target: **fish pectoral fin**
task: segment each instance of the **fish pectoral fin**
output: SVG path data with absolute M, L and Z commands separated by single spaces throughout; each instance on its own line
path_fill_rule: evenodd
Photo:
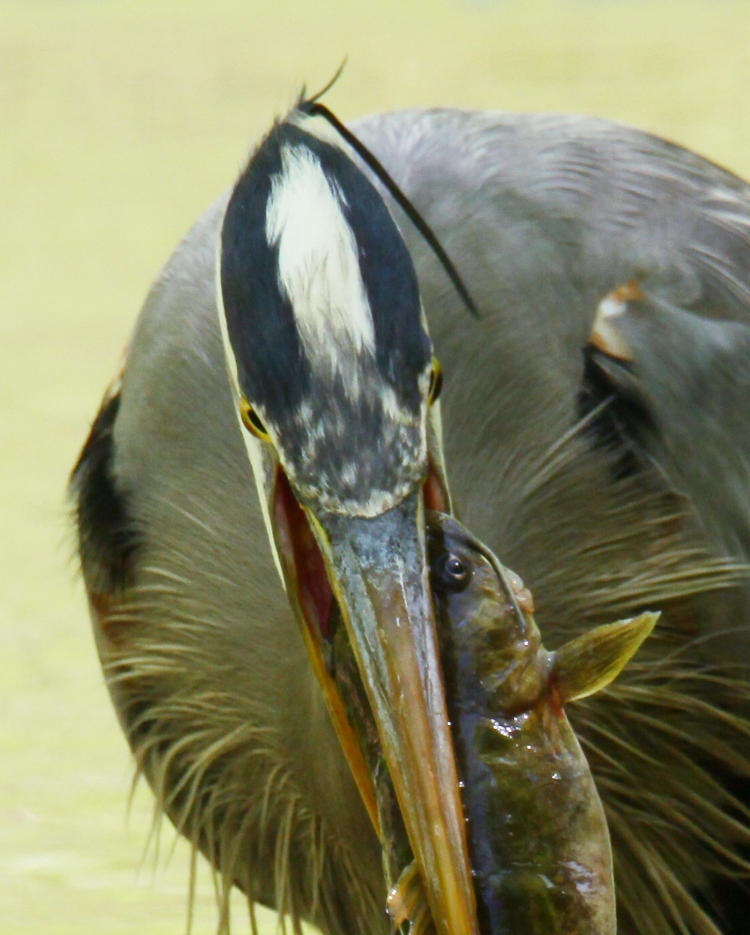
M 427 900 L 426 892 L 415 860 L 407 866 L 390 892 L 387 901 L 386 906 L 389 917 L 395 929 L 409 922 L 409 935 L 435 935 L 435 929 Z
M 636 617 L 598 626 L 567 643 L 553 654 L 551 677 L 557 688 L 562 703 L 586 697 L 608 686 L 620 673 L 652 631 L 659 617 L 660 613 L 646 612 Z

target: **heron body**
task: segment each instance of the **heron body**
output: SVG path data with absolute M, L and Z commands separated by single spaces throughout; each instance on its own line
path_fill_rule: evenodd
M 423 560 L 411 515 L 419 517 L 420 480 L 445 466 L 453 507 L 467 526 L 531 585 L 552 648 L 595 624 L 660 608 L 663 622 L 621 682 L 570 712 L 599 788 L 612 835 L 619 920 L 622 935 L 742 933 L 750 839 L 747 685 L 750 678 L 747 560 L 747 368 L 744 356 L 750 305 L 750 189 L 739 179 L 683 149 L 637 131 L 586 118 L 489 114 L 434 110 L 366 117 L 353 127 L 428 221 L 468 284 L 482 317 L 469 317 L 444 271 L 375 177 L 366 195 L 343 161 L 295 120 L 272 133 L 234 191 L 220 198 L 199 220 L 158 275 L 136 326 L 121 375 L 108 393 L 72 477 L 82 563 L 100 655 L 114 703 L 138 764 L 170 819 L 218 869 L 226 886 L 332 933 L 387 931 L 381 849 L 361 785 L 341 751 L 347 724 L 337 721 L 326 681 L 326 627 L 300 629 L 300 619 L 333 620 L 327 589 L 295 591 L 295 562 L 310 579 L 327 574 L 353 642 L 356 620 L 371 613 L 368 585 L 392 596 L 378 560 L 413 546 L 413 564 Z M 370 658 L 366 637 L 356 651 L 388 706 L 387 665 Z M 297 508 L 311 523 L 285 560 L 283 532 Z M 432 343 L 446 378 L 439 403 L 427 399 Z M 417 576 L 402 605 L 410 620 L 429 612 Z M 398 711 L 381 729 L 397 760 L 404 724 Z M 268 437 L 251 440 L 238 418 L 238 398 Z M 422 865 L 432 859 L 415 817 L 408 836 Z M 432 909 L 444 890 L 463 887 L 459 858 L 454 878 L 432 882 Z M 419 777 L 407 775 L 398 794 L 419 809 Z M 281 496 L 291 504 L 274 543 L 268 539 Z M 320 263 L 310 227 L 338 245 Z M 438 850 L 462 847 L 449 815 Z M 445 753 L 445 738 L 425 721 L 437 764 Z M 458 898 L 457 922 L 471 932 L 471 904 Z M 334 286 L 305 270 L 326 270 L 336 256 Z M 305 236 L 294 234 L 306 203 L 310 211 Z M 364 535 L 376 527 L 384 539 L 380 553 Z M 268 330 L 267 321 L 286 321 L 284 335 Z M 386 204 L 400 228 L 389 229 Z

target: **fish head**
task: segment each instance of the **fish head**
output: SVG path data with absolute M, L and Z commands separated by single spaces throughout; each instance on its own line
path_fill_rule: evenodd
M 533 598 L 520 577 L 500 563 L 495 554 L 455 519 L 442 513 L 431 511 L 427 515 L 427 543 L 430 578 L 440 639 L 447 653 L 466 669 L 466 676 L 475 678 L 485 698 L 489 698 L 498 711 L 509 713 L 528 709 L 539 699 L 548 679 L 548 655 L 542 647 L 540 634 L 533 615 Z

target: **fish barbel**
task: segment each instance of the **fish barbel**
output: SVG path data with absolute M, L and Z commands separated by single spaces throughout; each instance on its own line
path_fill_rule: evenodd
M 432 512 L 428 526 L 428 551 L 449 713 L 460 772 L 480 924 L 485 935 L 616 935 L 615 896 L 609 835 L 603 809 L 585 757 L 563 709 L 564 703 L 592 694 L 612 682 L 654 627 L 659 614 L 645 613 L 636 618 L 594 628 L 552 653 L 545 650 L 533 614 L 533 599 L 521 580 L 453 518 Z M 395 924 L 410 920 L 412 935 L 428 932 L 432 926 L 414 866 L 407 868 L 389 897 L 389 910 Z

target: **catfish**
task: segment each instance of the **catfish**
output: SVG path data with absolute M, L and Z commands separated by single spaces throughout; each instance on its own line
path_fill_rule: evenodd
M 495 555 L 452 517 L 432 512 L 427 520 L 430 573 L 449 713 L 459 768 L 479 920 L 483 935 L 616 935 L 615 895 L 609 834 L 603 808 L 583 752 L 563 709 L 565 704 L 598 692 L 614 680 L 650 633 L 660 615 L 651 613 L 590 629 L 552 653 L 544 649 L 535 619 L 533 597 L 520 578 L 501 564 Z M 416 865 L 412 863 L 401 875 L 387 902 L 395 926 L 409 921 L 411 935 L 421 935 L 434 929 Z

